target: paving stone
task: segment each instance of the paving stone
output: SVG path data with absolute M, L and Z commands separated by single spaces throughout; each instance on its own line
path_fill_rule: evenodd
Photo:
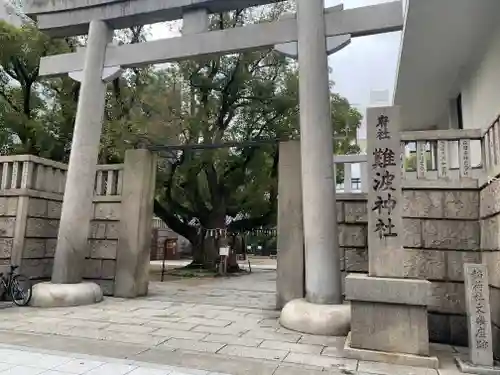
M 222 327 L 208 326 L 199 325 L 192 329 L 192 331 L 197 332 L 203 332 L 216 334 L 229 335 L 234 335 L 239 336 L 245 333 L 249 330 L 248 327 L 246 329 L 242 327 L 238 326 L 234 326 L 230 325 L 226 327 Z
M 325 336 L 310 335 L 304 334 L 300 339 L 299 343 L 304 344 L 310 344 L 328 346 L 332 346 L 336 347 L 343 348 L 345 343 L 346 339 L 345 337 Z
M 206 352 L 215 353 L 225 346 L 225 344 L 210 342 L 191 340 L 180 339 L 172 338 L 165 342 L 160 345 L 160 348 L 167 348 L 187 350 Z
M 253 347 L 257 347 L 264 341 L 262 339 L 239 337 L 232 335 L 211 334 L 203 339 L 203 341 L 212 342 L 244 346 Z
M 253 358 L 259 359 L 276 360 L 283 360 L 288 353 L 288 351 L 284 350 L 266 349 L 235 345 L 228 345 L 219 351 L 219 354 L 233 356 Z
M 196 318 L 186 318 L 182 320 L 181 319 L 181 323 L 195 324 L 207 326 L 220 327 L 225 327 L 231 324 L 232 323 L 231 321 L 223 320 L 212 319 Z
M 293 366 L 280 365 L 274 374 L 275 375 L 328 375 L 328 373 L 321 370 L 316 367 L 298 366 Z M 338 374 L 341 375 L 340 371 Z
M 156 331 L 155 330 L 155 335 L 158 336 L 162 336 L 167 338 L 171 338 L 188 339 L 200 340 L 207 336 L 209 334 L 205 333 L 197 332 L 185 331 L 169 329 L 160 329 Z
M 299 334 L 291 334 L 272 332 L 268 332 L 261 330 L 251 330 L 245 334 L 241 337 L 246 337 L 257 338 L 267 340 L 282 341 L 284 342 L 297 343 L 302 336 Z
M 210 353 L 181 351 L 171 352 L 156 349 L 152 349 L 139 354 L 133 358 L 137 360 L 160 363 L 164 363 L 169 365 L 173 365 L 206 370 L 225 373 L 233 375 L 273 375 L 278 365 L 277 363 L 241 357 L 237 358 L 219 355 L 215 355 Z
M 344 349 L 340 347 L 331 346 L 329 347 L 325 347 L 323 351 L 322 350 L 321 355 L 336 357 L 344 357 L 345 353 L 344 354 Z
M 61 319 L 62 321 L 60 324 L 63 326 L 81 327 L 86 328 L 94 328 L 101 329 L 110 326 L 110 323 L 106 322 L 90 321 L 88 320 L 84 321 L 76 319 L 71 319 L 67 318 L 69 319 Z
M 338 368 L 351 371 L 356 371 L 358 361 L 352 359 L 340 358 L 310 354 L 298 353 L 290 353 L 284 360 L 284 362 L 295 363 L 303 365 L 309 365 L 335 369 Z
M 112 341 L 116 341 L 128 343 L 149 345 L 154 346 L 158 345 L 166 341 L 166 338 L 161 336 L 156 336 L 144 334 L 134 333 L 119 332 L 107 331 L 102 331 L 101 334 L 104 340 Z
M 108 331 L 112 331 L 130 333 L 139 333 L 148 334 L 158 330 L 158 328 L 152 327 L 143 326 L 127 324 L 111 324 L 106 327 L 107 332 Z
M 359 361 L 358 368 L 359 372 L 373 373 L 383 375 L 438 375 L 437 370 L 419 367 L 406 366 L 389 364 L 378 362 Z
M 172 329 L 178 331 L 189 331 L 198 326 L 196 324 L 182 323 L 174 320 L 170 321 L 164 320 L 166 321 L 158 321 L 154 320 L 156 321 L 149 321 L 145 323 L 145 327 L 146 326 L 163 329 Z M 205 332 L 207 331 L 203 331 L 201 332 Z M 179 320 L 178 317 L 177 320 Z
M 323 351 L 324 347 L 319 345 L 299 344 L 293 343 L 289 343 L 280 341 L 264 340 L 259 347 L 262 348 L 274 349 L 283 350 L 300 353 L 319 354 Z

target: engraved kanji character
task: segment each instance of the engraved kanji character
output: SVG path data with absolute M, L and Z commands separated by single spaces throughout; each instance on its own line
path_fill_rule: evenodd
M 378 196 L 376 202 L 375 200 L 374 206 L 371 211 L 376 211 L 380 214 L 382 209 L 387 209 L 390 215 L 395 208 L 397 204 L 396 200 L 393 198 L 391 194 L 388 194 L 388 195 L 387 199 L 382 199 L 382 197 Z
M 390 173 L 389 171 L 385 170 L 383 173 L 377 172 L 376 175 L 379 179 L 375 178 L 373 188 L 376 191 L 385 191 L 390 190 L 395 191 L 395 188 L 392 187 L 395 177 L 395 175 Z
M 399 234 L 392 232 L 396 225 L 392 224 L 392 219 L 388 217 L 387 221 L 387 225 L 382 219 L 378 219 L 375 230 L 374 232 L 379 234 L 379 238 L 381 239 L 385 237 L 397 237 L 398 235 Z
M 488 349 L 489 345 L 488 346 L 488 341 L 483 339 L 479 339 L 477 340 L 476 341 L 476 347 L 479 349 Z
M 388 116 L 384 115 L 380 115 L 378 118 L 377 128 L 377 132 L 376 136 L 378 140 L 381 140 L 390 139 L 390 133 L 388 129 L 389 120 Z
M 390 149 L 386 148 L 376 148 L 374 152 L 373 153 L 374 157 L 374 161 L 373 168 L 385 168 L 388 166 L 396 166 L 396 160 L 394 151 Z

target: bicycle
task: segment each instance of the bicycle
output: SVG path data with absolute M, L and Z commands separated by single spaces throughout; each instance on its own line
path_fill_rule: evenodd
M 10 296 L 15 305 L 20 306 L 26 306 L 30 302 L 32 295 L 32 284 L 30 279 L 24 275 L 15 273 L 16 269 L 20 267 L 12 264 L 10 267 L 10 272 L 4 277 L 4 273 L 0 273 L 0 282 L 3 289 L 1 296 L 4 297 L 6 293 Z

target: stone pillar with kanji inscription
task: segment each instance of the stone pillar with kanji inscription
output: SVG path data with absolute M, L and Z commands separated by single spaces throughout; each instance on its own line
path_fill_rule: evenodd
M 464 265 L 464 272 L 465 292 L 468 326 L 468 336 L 469 358 L 458 357 L 457 362 L 462 372 L 474 374 L 500 374 L 500 367 L 496 365 L 493 356 L 493 349 L 492 326 L 490 303 L 488 270 L 486 264 L 477 264 L 469 263 Z
M 346 278 L 346 297 L 351 303 L 351 331 L 346 343 L 346 354 L 353 358 L 374 361 L 389 361 L 393 363 L 429 367 L 436 367 L 438 363 L 436 357 L 429 357 L 429 347 L 427 313 L 428 297 L 431 285 L 429 281 L 404 278 L 404 262 L 402 204 L 402 167 L 399 107 L 378 107 L 368 109 L 367 116 L 369 189 L 368 194 L 368 235 L 369 275 L 353 274 Z

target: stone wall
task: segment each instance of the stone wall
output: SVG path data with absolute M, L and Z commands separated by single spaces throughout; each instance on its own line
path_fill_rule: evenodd
M 11 264 L 11 259 L 13 255 L 15 227 L 16 221 L 18 202 L 18 197 L 0 197 L 0 272 L 5 272 L 8 268 L 9 264 Z
M 368 273 L 367 231 L 367 207 L 366 196 L 359 194 L 337 194 L 337 221 L 339 224 L 339 244 L 342 256 L 341 261 L 341 268 L 343 273 Z
M 62 203 L 62 196 L 33 194 L 26 193 L 27 195 L 0 197 L 0 260 L 3 272 L 7 271 L 9 264 L 20 265 L 20 272 L 32 278 L 33 282 L 47 281 L 51 277 L 57 239 Z M 94 202 L 94 214 L 89 235 L 89 252 L 86 256 L 84 268 L 84 278 L 100 284 L 105 294 L 109 296 L 113 294 L 120 213 L 120 201 L 105 202 L 101 201 Z M 28 209 L 22 209 L 25 204 Z
M 500 358 L 500 179 L 486 186 L 481 190 L 480 199 L 480 207 L 481 245 L 483 261 L 487 266 L 488 270 L 490 289 L 489 287 L 492 323 L 493 345 L 494 352 L 496 359 Z
M 405 250 L 407 257 L 405 261 L 405 276 L 431 280 L 431 300 L 428 307 L 429 315 L 429 332 L 431 341 L 447 343 L 466 346 L 468 341 L 466 322 L 463 264 L 481 262 L 479 212 L 479 190 L 411 190 L 405 189 L 404 194 L 404 204 Z
M 94 203 L 94 216 L 91 225 L 89 240 L 89 252 L 86 257 L 85 264 L 84 278 L 93 281 L 100 285 L 105 295 L 113 295 L 114 291 L 114 283 L 116 271 L 116 264 L 118 245 L 119 230 L 121 215 L 121 201 L 108 202 L 104 201 L 99 201 Z
M 410 278 L 425 279 L 432 282 L 431 302 L 429 308 L 429 328 L 431 341 L 467 345 L 467 334 L 465 312 L 465 300 L 463 278 L 463 262 L 481 262 L 480 243 L 479 204 L 479 192 L 471 190 L 441 190 L 403 189 L 403 213 L 405 258 L 404 263 L 404 276 Z M 348 273 L 357 272 L 368 272 L 367 233 L 367 205 L 365 196 L 358 194 L 337 194 L 337 207 L 339 227 L 339 242 L 343 254 L 342 263 L 343 271 Z
M 151 153 L 145 150 L 130 150 L 125 155 L 125 163 L 118 165 L 101 165 L 97 166 L 93 207 L 93 214 L 89 231 L 89 244 L 83 267 L 83 278 L 100 284 L 105 295 L 118 295 L 124 297 L 133 297 L 147 293 L 147 275 L 149 268 L 149 256 L 156 162 Z M 47 281 L 51 277 L 55 253 L 65 185 L 66 165 L 48 160 L 28 155 L 0 157 L 0 272 L 8 271 L 10 264 L 19 265 L 22 273 L 30 277 L 34 282 Z

